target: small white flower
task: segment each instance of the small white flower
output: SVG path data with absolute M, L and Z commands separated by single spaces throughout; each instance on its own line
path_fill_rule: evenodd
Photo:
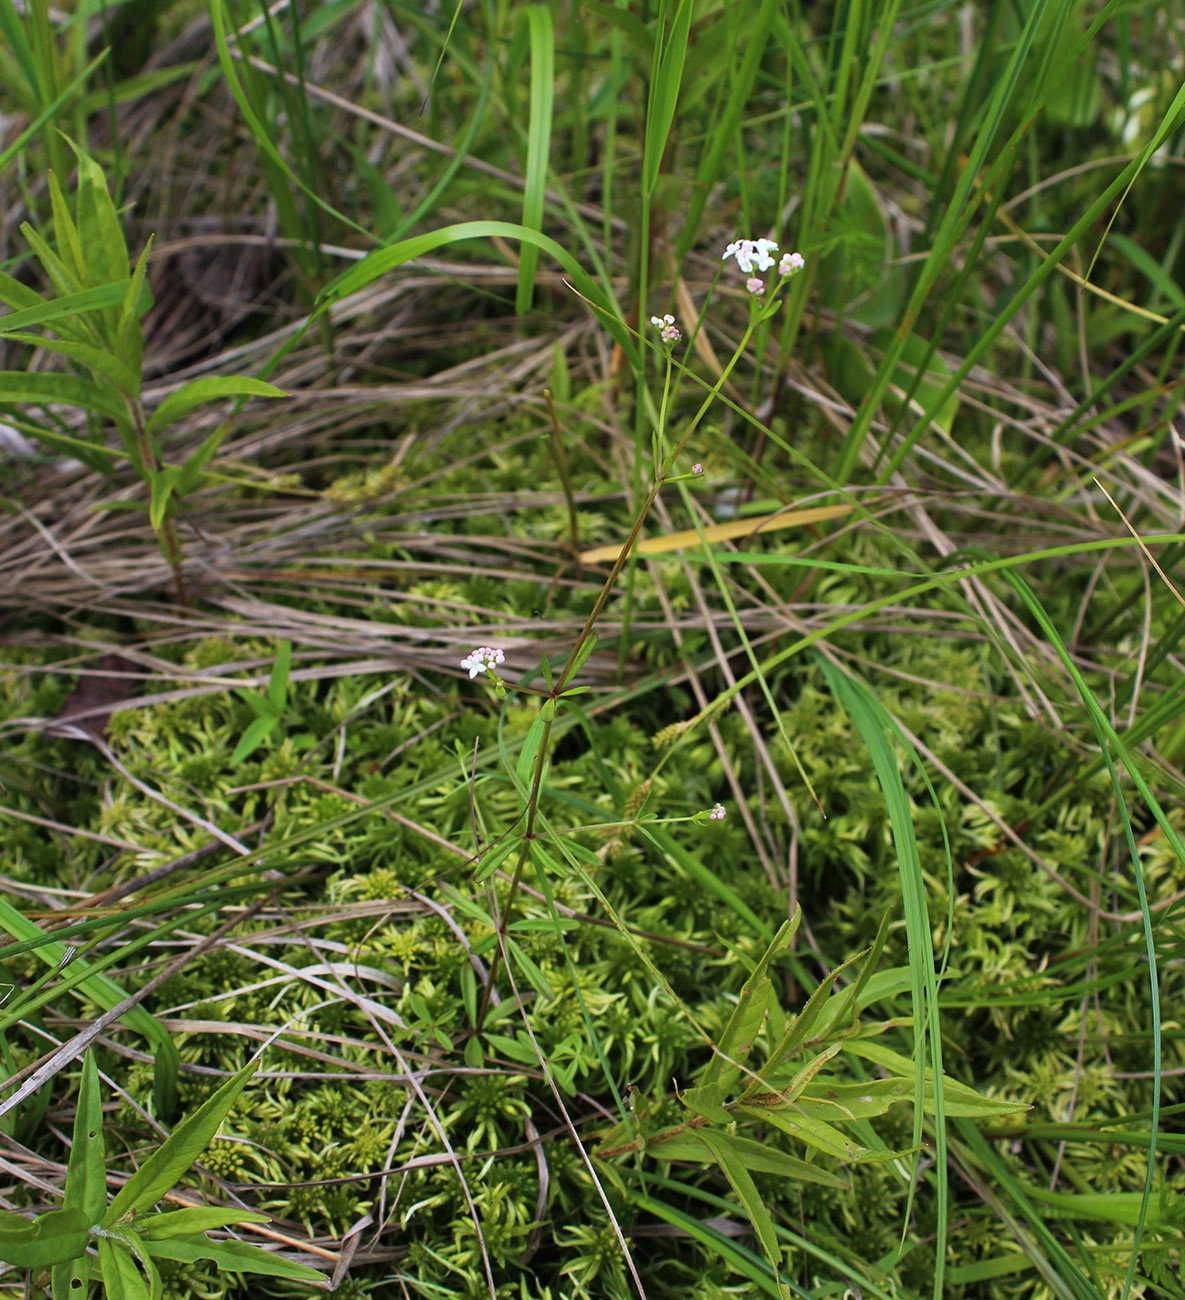
M 704 468 L 700 462 L 692 465 L 692 473 L 698 476 L 703 474 Z
M 717 820 L 721 821 L 725 819 L 726 813 L 724 806 L 721 803 L 717 802 L 708 815 L 710 820 Z
M 803 269 L 805 265 L 805 260 L 801 254 L 797 252 L 783 254 L 778 267 L 779 275 L 783 277 L 793 276 Z
M 775 264 L 771 254 L 779 249 L 776 242 L 768 239 L 748 240 L 742 239 L 728 245 L 723 256 L 722 261 L 734 256 L 740 270 L 747 275 L 751 275 L 755 267 L 761 271 L 767 270 Z
M 729 244 L 722 256 L 722 260 L 726 260 L 731 257 L 735 257 L 739 268 L 747 274 L 752 271 L 752 258 L 755 251 L 755 246 L 751 240 L 739 240 Z
M 501 648 L 484 646 L 475 649 L 464 659 L 459 663 L 462 668 L 468 670 L 470 679 L 474 678 L 504 662 L 505 656 Z
M 774 265 L 774 260 L 771 254 L 778 251 L 778 245 L 775 241 L 764 239 L 757 239 L 755 243 L 755 262 L 758 270 L 764 272 Z
M 765 284 L 762 280 L 756 277 L 750 277 L 746 282 L 746 290 L 755 296 L 759 296 L 764 292 Z
M 659 329 L 661 338 L 664 343 L 671 344 L 678 342 L 681 337 L 681 332 L 675 324 L 675 317 L 668 313 L 662 317 L 652 316 L 650 320 L 652 325 Z

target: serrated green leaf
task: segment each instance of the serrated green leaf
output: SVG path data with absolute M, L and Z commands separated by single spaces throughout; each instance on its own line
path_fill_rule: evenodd
M 209 402 L 240 396 L 287 397 L 287 392 L 267 382 L 249 377 L 223 376 L 209 376 L 190 381 L 163 399 L 148 422 L 147 429 L 150 435 L 156 434 L 196 407 Z
M 20 1268 L 46 1268 L 69 1261 L 84 1253 L 88 1244 L 90 1224 L 80 1209 L 62 1209 L 44 1213 L 32 1221 L 6 1211 L 0 1219 L 0 1260 Z
M 238 1209 L 225 1209 L 217 1207 L 193 1207 L 169 1211 L 137 1220 L 134 1225 L 146 1241 L 163 1240 L 186 1234 L 204 1233 L 208 1231 L 248 1223 L 269 1223 L 271 1218 L 267 1215 Z
M 234 1272 L 259 1274 L 306 1282 L 324 1282 L 328 1280 L 326 1275 L 304 1265 L 289 1261 L 281 1256 L 246 1243 L 235 1241 L 213 1241 L 207 1238 L 193 1239 L 180 1237 L 145 1242 L 150 1253 L 157 1258 L 193 1263 L 203 1259 L 212 1260 L 221 1269 Z
M 258 1068 L 259 1060 L 253 1060 L 221 1087 L 195 1112 L 180 1122 L 162 1146 L 145 1161 L 114 1198 L 102 1221 L 106 1228 L 128 1214 L 142 1213 L 150 1209 L 173 1187 L 209 1144 L 239 1095 Z

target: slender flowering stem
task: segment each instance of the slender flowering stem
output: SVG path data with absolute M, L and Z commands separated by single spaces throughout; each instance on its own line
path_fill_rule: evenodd
M 513 910 L 513 906 L 530 855 L 543 776 L 548 761 L 555 703 L 568 685 L 585 646 L 612 593 L 661 489 L 712 403 L 717 398 L 750 341 L 757 321 L 751 319 L 735 351 L 673 448 L 657 467 L 650 490 L 638 510 L 628 535 L 579 634 L 562 671 L 544 701 L 545 719 L 531 775 L 523 840 L 498 922 L 499 942 L 491 954 L 490 965 L 476 1022 L 476 1031 L 481 1033 L 491 1002 L 495 980 Z M 775 249 L 770 241 L 761 241 Z

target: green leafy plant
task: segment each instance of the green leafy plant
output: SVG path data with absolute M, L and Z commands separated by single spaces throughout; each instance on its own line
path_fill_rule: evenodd
M 266 695 L 241 687 L 236 692 L 250 707 L 256 716 L 244 732 L 231 756 L 231 766 L 236 766 L 252 754 L 281 724 L 286 710 L 292 644 L 286 640 L 281 646 L 269 678 Z
M 905 1102 L 933 1118 L 939 1085 L 928 1071 L 920 1082 L 909 1059 L 872 1040 L 899 1023 L 893 1020 L 862 1021 L 863 1006 L 897 996 L 909 988 L 909 969 L 893 969 L 873 975 L 888 930 L 887 915 L 871 948 L 856 954 L 824 977 L 796 1017 L 788 1019 L 777 1005 L 770 971 L 775 958 L 789 949 L 802 917 L 800 910 L 782 926 L 746 981 L 713 1055 L 694 1086 L 677 1094 L 691 1116 L 679 1125 L 662 1127 L 647 1122 L 651 1106 L 635 1099 L 632 1116 L 605 1135 L 595 1154 L 602 1161 L 641 1151 L 655 1159 L 718 1165 L 747 1211 L 776 1277 L 782 1262 L 774 1220 L 752 1177 L 754 1173 L 774 1174 L 790 1180 L 840 1188 L 847 1185 L 817 1157 L 848 1164 L 881 1163 L 907 1154 L 870 1141 L 868 1121 Z M 947 1115 L 979 1119 L 998 1118 L 1028 1111 L 1027 1104 L 989 1098 L 945 1075 L 940 1082 Z M 759 1128 L 776 1129 L 808 1148 L 809 1162 L 744 1133 Z M 763 1064 L 749 1064 L 769 1019 L 768 1048 Z M 846 1056 L 848 1078 L 838 1078 L 833 1063 Z M 837 980 L 854 973 L 853 982 L 836 992 Z M 779 1280 L 779 1294 L 788 1300 L 792 1290 Z M 877 1078 L 865 1077 L 868 1064 L 880 1071 Z M 859 1130 L 856 1139 L 843 1131 L 851 1125 Z
M 101 167 L 82 150 L 72 145 L 79 165 L 73 215 L 55 173 L 48 173 L 55 247 L 26 221 L 21 228 L 55 293 L 46 298 L 8 274 L 0 273 L 0 299 L 11 311 L 0 319 L 0 337 L 56 354 L 81 373 L 0 371 L 0 403 L 40 408 L 42 419 L 13 421 L 20 430 L 47 447 L 74 456 L 93 469 L 110 473 L 120 459 L 128 460 L 148 491 L 148 502 L 119 502 L 120 508 L 145 510 L 173 573 L 179 602 L 187 603 L 180 542 L 174 525 L 180 501 L 207 482 L 205 471 L 230 429 L 227 421 L 218 426 L 181 465 L 166 463 L 160 435 L 180 418 L 203 403 L 233 397 L 287 395 L 272 384 L 246 376 L 208 376 L 189 381 L 163 399 L 149 416 L 141 401 L 143 337 L 140 319 L 152 301 L 145 280 L 151 239 L 133 268 L 124 234 Z M 83 409 L 100 430 L 106 420 L 115 425 L 123 451 L 108 446 L 99 431 L 86 439 L 64 430 L 53 408 L 61 403 Z
M 324 1274 L 235 1239 L 217 1242 L 207 1236 L 208 1231 L 239 1224 L 268 1222 L 268 1215 L 203 1206 L 159 1212 L 156 1207 L 207 1147 L 259 1064 L 254 1060 L 225 1083 L 200 1108 L 177 1125 L 170 1137 L 145 1161 L 111 1201 L 107 1203 L 103 1126 L 97 1069 L 90 1053 L 84 1058 L 63 1207 L 29 1220 L 9 1212 L 0 1213 L 0 1259 L 22 1268 L 52 1270 L 52 1296 L 85 1298 L 92 1280 L 98 1279 L 109 1300 L 162 1300 L 162 1283 L 156 1260 L 193 1263 L 204 1258 L 231 1272 L 249 1272 L 305 1282 L 324 1282 Z

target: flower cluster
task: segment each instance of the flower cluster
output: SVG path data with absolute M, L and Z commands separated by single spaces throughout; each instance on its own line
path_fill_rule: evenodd
M 723 805 L 717 801 L 708 815 L 709 820 L 717 820 L 721 821 L 725 819 L 726 811 Z
M 766 284 L 754 272 L 764 272 L 775 266 L 774 254 L 778 252 L 778 242 L 763 238 L 755 240 L 741 239 L 728 244 L 721 260 L 735 259 L 738 267 L 746 276 L 746 289 L 756 299 L 764 295 Z M 799 252 L 784 253 L 777 263 L 778 274 L 784 280 L 792 277 L 805 267 L 805 260 Z
M 661 338 L 664 343 L 671 344 L 678 342 L 682 334 L 675 324 L 675 319 L 673 315 L 667 314 L 662 317 L 654 316 L 650 318 L 650 323 L 659 329 Z
M 465 658 L 460 661 L 460 666 L 468 671 L 471 680 L 483 673 L 492 673 L 494 669 L 505 661 L 505 653 L 499 648 L 487 646 L 483 646 L 475 649 Z

